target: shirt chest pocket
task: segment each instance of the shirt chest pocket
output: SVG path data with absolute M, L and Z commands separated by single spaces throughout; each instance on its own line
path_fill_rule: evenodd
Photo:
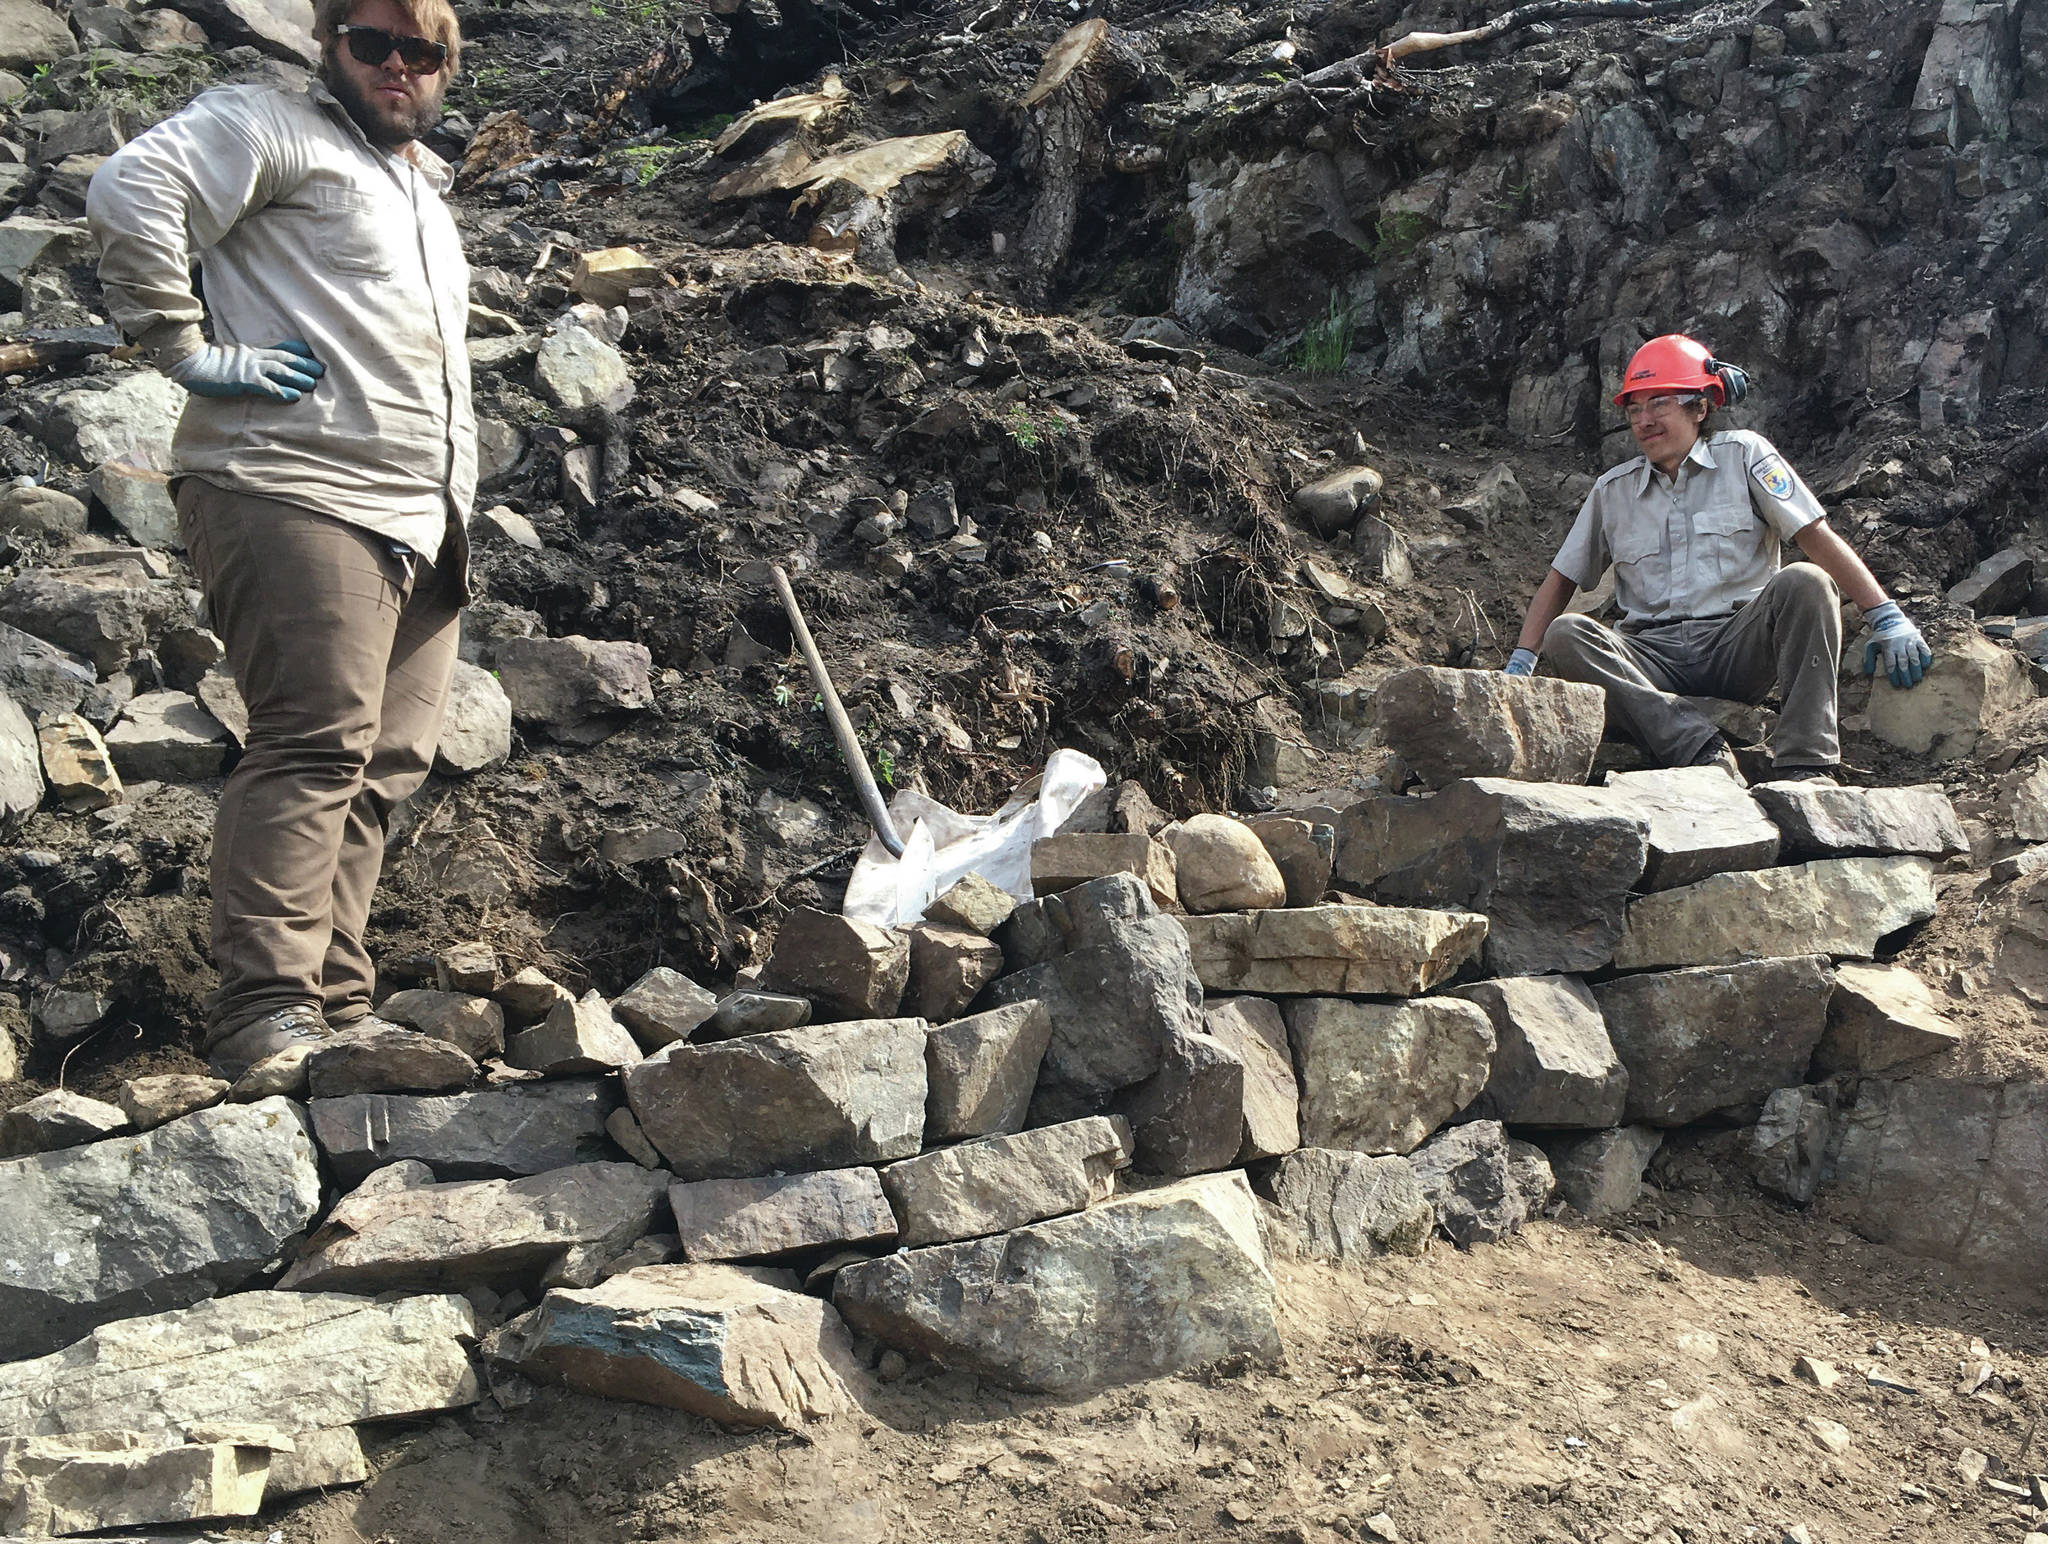
M 1607 533 L 1607 546 L 1615 567 L 1617 595 L 1626 611 L 1660 611 L 1669 601 L 1669 562 L 1660 524 L 1632 509 L 1613 521 Z
M 1713 571 L 1724 581 L 1744 580 L 1757 565 L 1766 529 L 1747 502 L 1720 501 L 1692 516 L 1694 539 L 1699 552 L 1710 560 Z
M 345 187 L 322 185 L 309 190 L 317 241 L 316 260 L 334 272 L 371 277 L 390 277 L 396 269 L 396 254 L 388 244 L 387 233 L 394 225 L 389 213 L 373 195 Z

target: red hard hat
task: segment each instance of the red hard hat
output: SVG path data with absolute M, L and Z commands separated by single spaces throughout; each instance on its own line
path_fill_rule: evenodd
M 1612 400 L 1619 407 L 1631 396 L 1653 392 L 1702 392 L 1719 407 L 1727 401 L 1726 385 L 1712 367 L 1715 362 L 1710 351 L 1691 337 L 1673 333 L 1651 339 L 1635 351 L 1626 368 L 1622 389 Z

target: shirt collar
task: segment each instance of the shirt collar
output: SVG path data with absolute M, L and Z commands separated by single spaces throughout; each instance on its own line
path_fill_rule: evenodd
M 372 152 L 392 156 L 409 164 L 421 173 L 437 193 L 445 193 L 453 181 L 453 172 L 448 163 L 415 139 L 398 152 L 385 152 L 370 143 L 360 127 L 326 85 L 317 77 L 308 84 L 307 93 L 309 98 L 326 109 L 345 126 L 345 130 Z
M 1706 470 L 1715 470 L 1717 465 L 1706 436 L 1702 435 L 1694 443 L 1681 466 L 1688 462 L 1696 464 Z M 1638 496 L 1646 495 L 1651 488 L 1656 469 L 1648 457 L 1641 457 L 1641 470 L 1636 482 Z

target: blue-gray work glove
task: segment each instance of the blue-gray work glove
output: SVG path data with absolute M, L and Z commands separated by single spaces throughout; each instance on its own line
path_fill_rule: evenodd
M 313 388 L 326 369 L 303 340 L 287 340 L 267 349 L 238 345 L 208 345 L 165 368 L 165 374 L 194 394 L 207 397 L 259 396 L 286 403 L 294 402 Z
M 1909 688 L 1919 683 L 1934 657 L 1918 628 L 1906 618 L 1896 602 L 1887 600 L 1865 614 L 1873 630 L 1873 636 L 1866 645 L 1863 668 L 1865 674 L 1874 674 L 1880 662 L 1893 687 Z
M 1502 673 L 1512 676 L 1533 676 L 1539 656 L 1533 651 L 1526 648 L 1517 647 L 1512 653 Z

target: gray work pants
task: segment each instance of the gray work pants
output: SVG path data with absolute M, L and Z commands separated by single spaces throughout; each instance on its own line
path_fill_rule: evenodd
M 1795 562 L 1778 572 L 1751 603 L 1727 617 L 1612 630 L 1579 613 L 1562 615 L 1546 630 L 1542 652 L 1555 674 L 1567 680 L 1597 684 L 1606 690 L 1608 723 L 1643 747 L 1660 766 L 1687 766 L 1719 732 L 1714 724 L 1678 694 L 1760 702 L 1775 686 L 1783 702 L 1770 747 L 1776 767 L 1830 766 L 1838 763 L 1837 684 L 1842 637 L 1839 589 L 1817 565 Z
M 212 862 L 212 950 L 222 981 L 209 1003 L 207 1047 L 277 1009 L 304 1004 L 340 1023 L 369 1011 L 375 970 L 363 942 L 392 810 L 425 781 L 439 737 L 458 645 L 460 596 L 433 565 L 401 563 L 387 540 L 338 519 L 293 504 L 235 493 L 187 476 L 176 487 L 181 530 L 250 719 L 247 748 L 225 785 L 216 820 Z

